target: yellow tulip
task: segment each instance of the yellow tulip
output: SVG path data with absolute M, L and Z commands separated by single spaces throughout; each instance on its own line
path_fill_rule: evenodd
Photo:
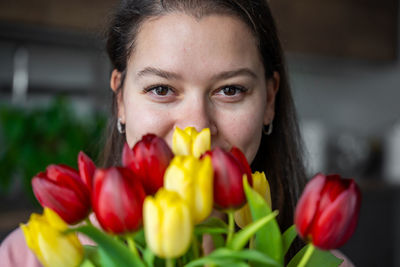
M 145 199 L 143 209 L 144 228 L 146 241 L 153 253 L 162 258 L 172 259 L 183 255 L 188 249 L 191 242 L 193 231 L 193 227 L 191 215 L 188 206 L 184 200 L 180 197 L 178 193 L 161 188 L 156 194 L 155 197 L 149 196 Z
M 176 191 L 187 203 L 190 209 L 194 224 L 196 224 L 202 221 L 210 215 L 213 207 L 213 169 L 211 159 L 208 155 L 202 159 L 198 159 L 193 156 L 175 156 L 166 171 L 164 177 L 164 187 L 168 190 Z
M 187 127 L 183 130 L 177 127 L 174 132 L 173 137 L 173 141 L 172 148 L 174 155 L 192 155 L 198 158 L 205 152 L 210 149 L 211 144 L 211 140 L 210 129 L 206 128 L 197 133 L 196 129 L 193 127 Z
M 79 266 L 83 258 L 83 248 L 75 233 L 64 234 L 63 232 L 68 229 L 68 225 L 53 211 L 49 208 L 45 208 L 43 214 L 44 215 L 36 214 L 32 214 L 27 224 L 21 224 L 22 229 L 28 246 L 35 254 L 44 267 L 51 266 L 68 267 Z
M 265 176 L 264 172 L 256 172 L 252 174 L 252 178 L 253 182 L 252 188 L 263 197 L 269 206 L 271 207 L 271 200 L 270 189 L 268 181 Z M 241 228 L 243 228 L 247 225 L 252 222 L 252 218 L 250 209 L 248 204 L 247 204 L 240 209 L 236 211 L 234 215 L 236 224 Z

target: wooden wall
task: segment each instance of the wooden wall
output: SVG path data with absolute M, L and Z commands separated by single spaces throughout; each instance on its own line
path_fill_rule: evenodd
M 399 9 L 397 0 L 268 0 L 278 25 L 284 46 L 287 51 L 301 53 L 345 57 L 359 58 L 371 60 L 393 60 L 397 58 L 398 43 L 397 45 L 399 22 L 398 17 Z M 102 29 L 107 17 L 118 0 L 12 0 L 2 0 L 0 4 L 0 22 L 3 21 L 81 30 L 87 30 Z
M 345 57 L 359 58 L 371 60 L 391 60 L 396 59 L 398 47 L 397 43 L 399 22 L 398 17 L 399 9 L 397 0 L 278 0 L 270 0 L 269 2 L 279 28 L 285 49 L 293 52 L 318 54 Z

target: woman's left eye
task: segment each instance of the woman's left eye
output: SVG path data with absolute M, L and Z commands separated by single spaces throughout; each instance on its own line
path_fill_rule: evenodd
M 231 97 L 239 95 L 247 91 L 247 89 L 243 87 L 239 86 L 231 85 L 227 86 L 225 86 L 220 88 L 216 93 L 218 95 L 228 96 Z

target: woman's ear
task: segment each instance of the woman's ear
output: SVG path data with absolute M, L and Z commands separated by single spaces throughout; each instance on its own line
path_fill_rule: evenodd
M 122 81 L 122 77 L 121 72 L 120 72 L 116 69 L 115 68 L 112 72 L 110 80 L 110 86 L 116 96 L 117 102 L 118 114 L 118 118 L 122 119 L 121 120 L 121 123 L 125 124 L 125 114 L 122 89 L 120 86 Z
M 267 82 L 266 107 L 264 115 L 264 125 L 268 125 L 269 124 L 273 121 L 275 114 L 275 103 L 276 95 L 279 89 L 280 83 L 280 76 L 278 72 L 274 71 L 272 76 Z

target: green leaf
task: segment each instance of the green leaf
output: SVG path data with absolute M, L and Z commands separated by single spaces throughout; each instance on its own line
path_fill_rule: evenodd
M 101 261 L 103 266 L 136 266 L 145 267 L 144 263 L 127 248 L 127 247 L 110 236 L 104 233 L 98 229 L 92 226 L 82 226 L 71 230 L 76 231 L 83 233 L 97 243 L 99 247 L 99 253 Z
M 238 232 L 234 234 L 233 238 L 232 239 L 227 245 L 228 248 L 235 250 L 241 250 L 255 233 L 261 229 L 270 222 L 274 220 L 274 219 L 278 214 L 277 210 L 268 215 L 253 222 Z
M 148 247 L 144 249 L 143 254 L 143 259 L 147 266 L 154 266 L 155 255 L 154 254 Z
M 225 238 L 220 234 L 211 234 L 212 239 L 214 244 L 214 248 L 217 249 L 224 246 L 225 244 Z
M 235 261 L 231 259 L 216 259 L 208 257 L 204 257 L 193 261 L 184 266 L 186 267 L 205 266 L 205 265 L 220 266 L 240 267 L 248 267 L 250 266 L 248 263 Z
M 278 225 L 276 220 L 272 220 L 257 231 L 255 241 L 255 249 L 264 253 L 271 257 L 283 265 L 283 247 L 281 233 Z M 263 198 L 263 197 L 250 187 L 247 181 L 247 179 L 243 179 L 243 184 L 246 195 L 247 200 L 251 211 L 253 222 L 268 215 L 272 212 L 270 207 Z
M 296 225 L 293 225 L 287 229 L 283 234 L 282 236 L 283 250 L 283 255 L 287 255 L 286 254 L 292 243 L 296 237 L 297 236 L 297 232 L 295 226 Z
M 83 246 L 84 250 L 84 259 L 85 257 L 84 263 L 81 264 L 81 266 L 101 266 L 98 250 L 97 246 L 85 245 Z M 87 265 L 82 265 L 85 264 Z M 85 262 L 86 260 L 86 264 Z
M 197 227 L 194 229 L 194 233 L 197 235 L 208 234 L 225 234 L 229 231 L 226 229 L 222 228 L 204 227 Z
M 228 231 L 228 225 L 222 220 L 218 218 L 214 217 L 210 217 L 210 218 L 203 222 L 195 226 L 194 232 L 196 235 L 211 234 L 226 234 Z
M 100 258 L 101 266 L 112 267 L 118 267 L 120 263 L 115 260 L 108 255 L 106 251 L 102 248 L 99 248 L 99 256 Z M 121 265 L 124 266 L 130 266 L 128 265 Z
M 224 266 L 234 266 L 231 264 L 242 266 L 249 266 L 247 261 L 251 260 L 254 262 L 260 263 L 264 266 L 282 266 L 270 257 L 258 251 L 254 250 L 247 250 L 237 251 L 226 248 L 221 248 L 216 250 L 207 256 L 191 262 L 185 267 L 202 266 L 206 264 L 214 264 Z
M 144 234 L 144 229 L 142 229 L 140 230 L 134 234 L 134 238 L 135 244 L 141 247 L 142 248 L 146 247 L 145 235 Z
M 224 228 L 228 228 L 228 225 L 222 219 L 215 217 L 211 217 L 201 223 L 196 225 L 196 227 L 213 227 Z
M 317 248 L 316 247 L 308 262 L 305 267 L 318 267 L 322 266 L 327 267 L 336 267 L 340 265 L 343 261 L 343 260 L 336 257 L 331 253 L 328 251 L 321 250 Z M 291 260 L 287 266 L 288 267 L 296 267 L 299 263 L 303 256 L 306 250 L 310 244 L 308 244 L 299 251 Z
M 86 258 L 85 258 L 81 264 L 80 263 L 80 267 L 97 267 L 93 262 Z

